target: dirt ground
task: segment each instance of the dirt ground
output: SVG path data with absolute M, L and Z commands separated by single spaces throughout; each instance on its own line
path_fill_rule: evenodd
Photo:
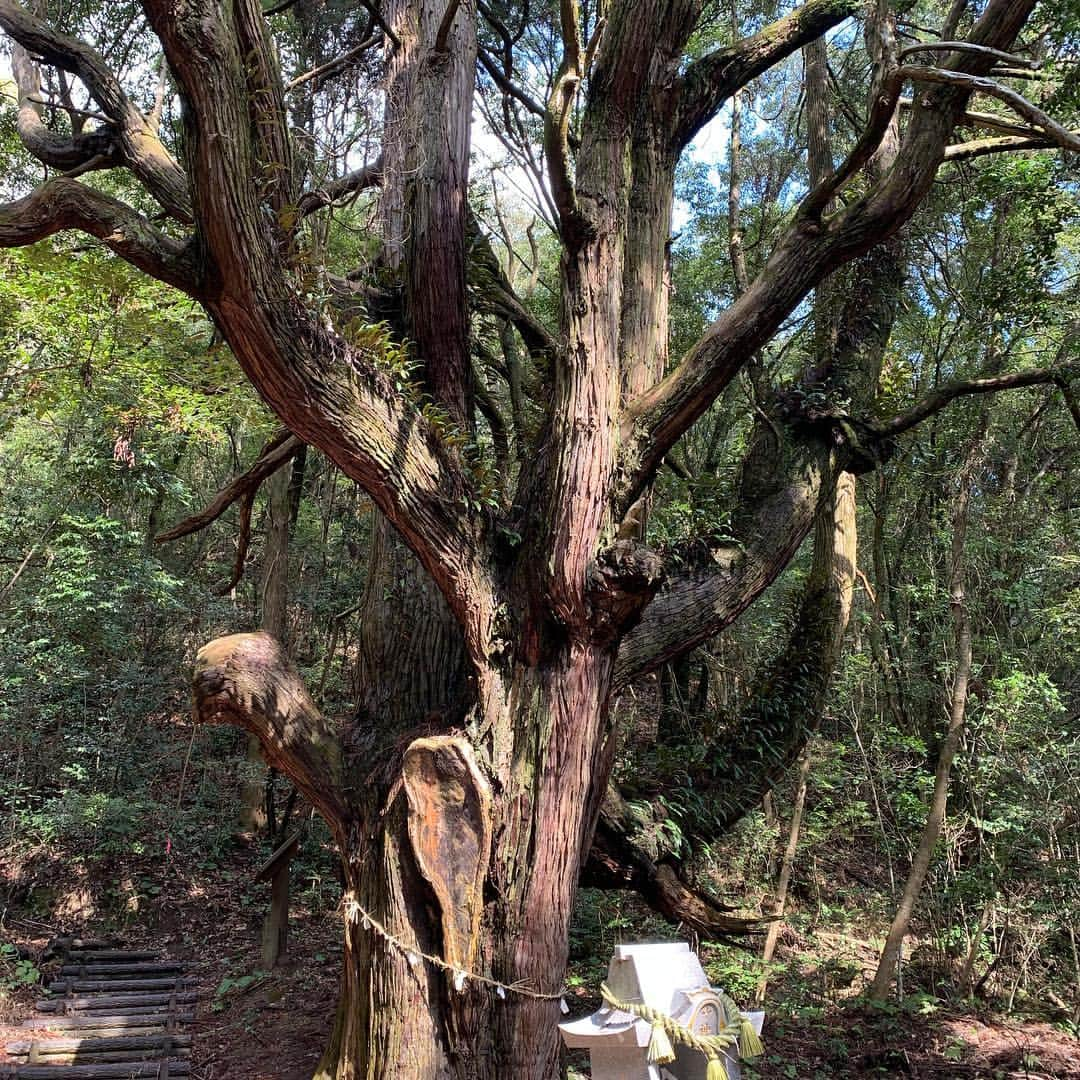
M 211 874 L 183 873 L 184 867 L 172 867 L 165 899 L 136 913 L 117 934 L 126 947 L 151 948 L 187 962 L 201 994 L 194 1031 L 193 1080 L 309 1080 L 330 1033 L 339 980 L 341 921 L 337 912 L 295 905 L 290 928 L 290 957 L 271 973 L 259 972 L 259 931 L 263 909 L 262 894 L 248 889 L 252 869 L 263 856 L 239 846 L 230 865 Z M 1013 1021 L 937 1003 L 923 1012 L 892 1007 L 874 1010 L 849 1002 L 827 1002 L 819 1008 L 800 1008 L 810 978 L 798 992 L 777 984 L 766 1005 L 765 1056 L 743 1071 L 747 1080 L 848 1080 L 865 1077 L 908 1077 L 943 1080 L 1080 1080 L 1080 1040 L 1051 1023 Z M 13 906 L 3 915 L 3 939 L 39 955 L 49 938 L 61 932 L 110 933 L 91 909 L 60 926 L 17 915 Z M 33 1009 L 34 987 L 0 997 L 0 1045 L 27 1032 L 17 1026 Z M 591 973 L 567 999 L 575 1016 L 588 1012 L 598 1004 Z M 573 1060 L 577 1077 L 589 1076 L 584 1060 Z

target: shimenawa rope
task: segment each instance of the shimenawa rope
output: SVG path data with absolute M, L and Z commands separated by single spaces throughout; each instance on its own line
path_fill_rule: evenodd
M 606 985 L 601 986 L 602 999 L 612 1008 L 648 1021 L 653 1025 L 647 1052 L 649 1064 L 666 1064 L 675 1060 L 676 1055 L 672 1045 L 672 1039 L 701 1053 L 708 1060 L 706 1080 L 728 1080 L 725 1058 L 726 1052 L 737 1043 L 739 1056 L 745 1059 L 761 1055 L 764 1048 L 749 1018 L 740 1012 L 735 1002 L 723 992 L 718 992 L 723 1016 L 723 1027 L 715 1034 L 698 1034 L 660 1010 L 635 1002 L 624 1002 L 614 996 Z

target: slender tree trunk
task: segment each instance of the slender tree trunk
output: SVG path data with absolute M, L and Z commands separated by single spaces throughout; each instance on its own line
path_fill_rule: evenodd
M 796 856 L 806 797 L 811 756 L 807 747 L 801 757 L 788 839 L 781 865 L 772 912 L 775 919 L 770 925 L 763 950 L 762 959 L 765 970 L 759 982 L 755 996 L 758 1003 L 764 1002 L 768 983 L 768 966 L 772 960 L 778 940 L 781 927 L 781 918 L 785 911 L 788 890 Z
M 935 781 L 925 825 L 887 938 L 870 992 L 872 999 L 885 1000 L 899 963 L 902 945 L 930 865 L 946 813 L 951 766 L 961 742 L 972 661 L 972 630 L 965 592 L 965 563 L 964 552 L 970 500 L 978 449 L 982 442 L 980 437 L 973 445 L 961 473 L 959 488 L 953 502 L 952 515 L 952 547 L 949 588 L 954 630 L 954 646 L 956 662 L 950 699 L 948 728 L 940 747 L 935 772 Z
M 271 475 L 265 485 L 267 496 L 267 528 L 260 585 L 260 627 L 284 644 L 286 640 L 286 624 L 288 593 L 289 538 L 291 525 L 290 498 L 290 469 L 281 468 Z M 241 831 L 258 834 L 269 827 L 266 800 L 266 766 L 259 739 L 254 735 L 248 735 L 240 797 L 241 807 L 239 820 Z

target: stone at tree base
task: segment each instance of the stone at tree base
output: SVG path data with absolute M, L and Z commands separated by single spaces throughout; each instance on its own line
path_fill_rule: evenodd
M 623 1002 L 640 1003 L 664 1013 L 701 1034 L 715 1033 L 724 1011 L 697 958 L 685 942 L 617 946 L 609 967 L 606 983 L 613 996 Z M 675 1043 L 676 1061 L 663 1065 L 648 1064 L 647 1049 L 651 1036 L 651 1023 L 606 1005 L 590 1016 L 559 1025 L 567 1047 L 589 1049 L 592 1080 L 706 1080 L 707 1060 L 699 1051 Z M 729 1080 L 739 1080 L 741 1075 L 736 1044 L 724 1056 Z M 745 1013 L 759 1035 L 764 1021 L 764 1012 Z

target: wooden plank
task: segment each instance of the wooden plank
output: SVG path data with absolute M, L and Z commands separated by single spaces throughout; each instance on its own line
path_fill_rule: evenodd
M 102 977 L 97 977 L 90 979 L 58 979 L 49 983 L 47 989 L 52 994 L 68 994 L 95 993 L 99 991 L 150 991 L 188 988 L 196 985 L 196 980 L 188 977 L 149 979 L 141 979 L 134 977 L 119 979 L 110 979 Z
M 137 951 L 118 949 L 87 949 L 68 953 L 69 958 L 73 961 L 102 963 L 152 961 L 160 959 L 160 952 L 148 951 Z
M 104 1028 L 117 1029 L 117 1034 L 123 1034 L 123 1029 L 147 1027 L 157 1027 L 162 1028 L 168 1023 L 191 1023 L 194 1019 L 193 1011 L 185 1012 L 161 1012 L 153 1013 L 44 1018 L 40 1017 L 27 1020 L 22 1023 L 22 1028 L 40 1029 L 60 1031 L 75 1030 L 95 1030 Z
M 253 879 L 256 882 L 270 880 L 282 865 L 287 865 L 295 855 L 301 838 L 301 832 L 297 831 L 275 850 L 263 866 L 258 870 Z
M 85 1011 L 106 1011 L 113 1006 L 124 1008 L 140 1005 L 155 1006 L 167 1005 L 175 1003 L 190 1004 L 197 1000 L 197 993 L 193 991 L 175 992 L 141 992 L 109 994 L 46 999 L 36 1002 L 36 1007 L 39 1012 L 61 1014 Z
M 173 1050 L 187 1050 L 191 1048 L 193 1036 L 189 1034 L 171 1034 L 173 1035 L 127 1036 L 108 1038 L 58 1038 L 42 1040 L 23 1040 L 10 1043 L 6 1048 L 10 1056 L 24 1056 L 28 1054 L 32 1045 L 37 1044 L 39 1054 L 67 1053 L 75 1051 L 85 1051 L 91 1053 L 122 1051 L 152 1050 L 164 1054 Z
M 190 1076 L 191 1066 L 189 1061 L 171 1061 L 167 1062 L 139 1062 L 124 1064 L 59 1065 L 23 1065 L 17 1067 L 14 1074 L 17 1080 L 101 1080 L 162 1080 Z
M 170 961 L 121 963 L 111 964 L 64 964 L 61 969 L 61 975 L 77 976 L 83 978 L 88 976 L 99 975 L 111 978 L 127 974 L 135 975 L 180 972 L 184 971 L 184 964 Z

